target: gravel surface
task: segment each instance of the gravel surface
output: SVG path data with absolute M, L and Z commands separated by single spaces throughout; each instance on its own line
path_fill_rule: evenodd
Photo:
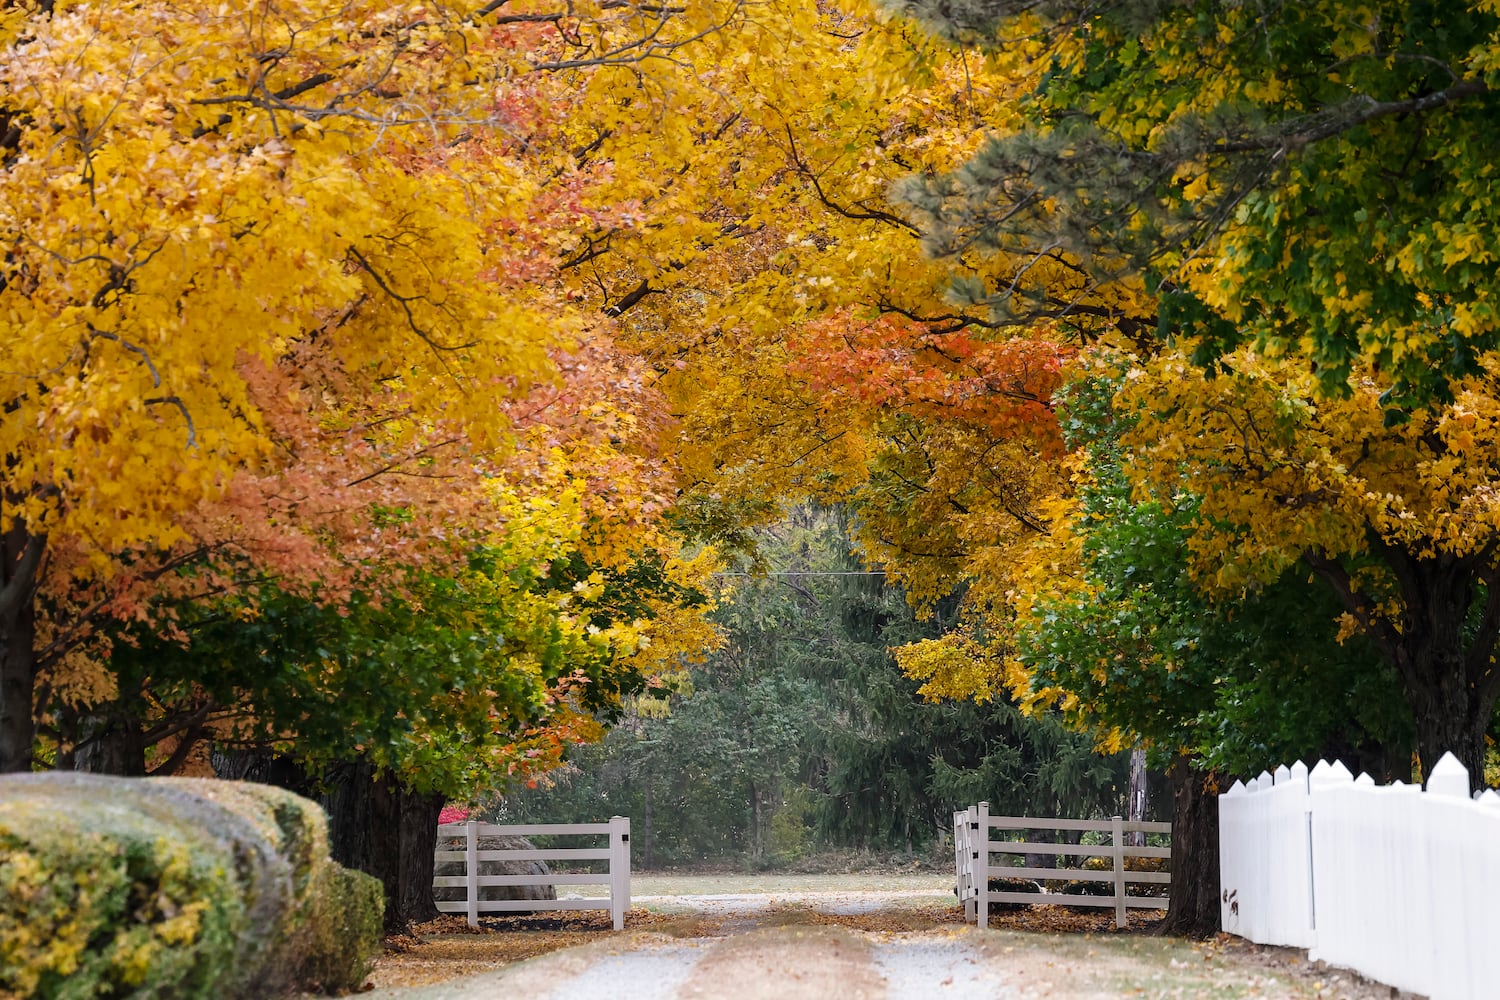
M 819 892 L 781 891 L 761 894 L 751 893 L 693 895 L 632 895 L 632 903 L 661 911 L 691 911 L 714 915 L 751 915 L 790 905 L 812 905 L 824 912 L 847 914 L 877 913 L 897 905 L 927 902 L 945 906 L 951 905 L 953 897 L 928 890 L 907 890 Z
M 889 1000 L 927 1000 L 931 998 L 962 998 L 966 1000 L 1003 996 L 1014 991 L 1013 986 L 999 970 L 984 961 L 969 942 L 954 938 L 936 939 L 925 937 L 877 944 L 874 949 L 875 966 L 884 978 Z
M 706 950 L 702 941 L 671 943 L 651 942 L 635 949 L 604 955 L 571 979 L 560 984 L 547 996 L 547 1000 L 576 1000 L 587 997 L 608 997 L 612 1000 L 654 1000 L 675 995 L 687 980 Z
M 983 931 L 956 923 L 958 910 L 926 889 L 889 889 L 882 891 L 731 893 L 646 898 L 625 932 L 553 932 L 572 936 L 551 953 L 517 962 L 516 948 L 532 944 L 543 932 L 509 929 L 486 934 L 436 934 L 376 972 L 377 989 L 363 995 L 370 1000 L 654 1000 L 977 1000 L 1105 1000 L 1116 997 L 1251 1000 L 1387 1000 L 1392 991 L 1341 971 L 1325 969 L 1286 949 L 1259 949 L 1237 941 L 1191 942 L 1139 933 L 1041 933 L 1001 929 Z M 424 986 L 401 987 L 397 965 L 420 968 L 424 952 L 447 955 L 457 971 L 494 970 L 435 982 L 429 961 Z

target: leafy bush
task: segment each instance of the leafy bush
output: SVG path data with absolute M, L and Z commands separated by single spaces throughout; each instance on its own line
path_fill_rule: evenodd
M 989 892 L 1009 892 L 1039 894 L 1043 891 L 1040 883 L 1029 879 L 1004 877 L 991 877 L 988 881 Z M 1015 912 L 1029 907 L 1029 903 L 1003 902 L 991 902 L 989 908 L 991 912 Z M 1037 903 L 1045 903 L 1044 899 L 1038 897 Z
M 317 805 L 283 790 L 257 785 L 189 779 L 126 779 L 71 773 L 0 776 L 0 995 L 70 998 L 105 996 L 267 996 L 304 982 L 332 990 L 356 987 L 379 937 L 379 886 L 346 874 L 328 859 L 326 821 Z
M 1113 897 L 1115 889 L 1113 881 L 1068 880 L 1049 883 L 1048 890 L 1059 893 L 1103 897 Z M 1126 872 L 1151 872 L 1164 873 L 1170 871 L 1169 859 L 1133 857 L 1123 859 Z M 1167 898 L 1170 886 L 1166 883 L 1144 883 L 1127 881 L 1126 887 L 1127 895 L 1138 898 Z M 1093 872 L 1108 873 L 1113 871 L 1113 859 L 1106 857 L 1095 857 L 1083 862 L 1082 869 Z M 1079 906 L 1071 906 L 1072 911 L 1085 913 L 1096 912 L 1098 908 Z
M 384 899 L 382 884 L 375 877 L 331 863 L 324 867 L 324 885 L 314 895 L 306 927 L 310 946 L 302 962 L 298 980 L 304 987 L 320 989 L 328 993 L 341 993 L 359 988 L 370 971 L 382 935 Z

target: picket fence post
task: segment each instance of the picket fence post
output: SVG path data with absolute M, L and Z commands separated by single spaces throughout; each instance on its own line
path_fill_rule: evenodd
M 630 822 L 628 817 L 614 816 L 609 820 L 610 834 L 610 904 L 614 931 L 623 930 L 625 914 L 630 905 L 630 844 L 629 840 Z
M 980 887 L 974 881 L 974 845 L 980 830 L 980 807 L 973 805 L 962 812 L 966 830 L 963 836 L 963 855 L 969 876 L 969 899 L 965 904 L 966 919 L 977 922 L 980 917 Z
M 962 811 L 953 813 L 953 826 L 955 873 L 955 892 L 967 918 L 969 914 L 968 875 L 968 867 L 966 863 L 968 823 L 968 808 Z

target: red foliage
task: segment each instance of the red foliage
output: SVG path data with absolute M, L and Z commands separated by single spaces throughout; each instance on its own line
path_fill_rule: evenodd
M 1052 395 L 1060 384 L 1063 364 L 1076 353 L 1075 348 L 1038 336 L 985 339 L 968 330 L 937 334 L 927 327 L 892 315 L 865 321 L 848 309 L 804 327 L 793 336 L 794 371 L 808 379 L 812 389 L 876 412 L 897 413 L 973 426 L 1000 438 L 1024 435 L 1036 440 L 1048 451 L 1060 450 L 1061 442 L 1051 405 Z

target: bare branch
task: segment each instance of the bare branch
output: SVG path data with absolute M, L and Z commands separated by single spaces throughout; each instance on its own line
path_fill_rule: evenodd
M 415 451 L 410 454 L 394 460 L 374 470 L 347 483 L 346 487 L 352 487 L 371 480 L 385 473 L 394 471 L 401 465 L 430 453 L 440 448 L 458 443 L 462 438 L 455 437 L 431 444 Z
M 150 373 L 153 381 L 153 388 L 159 388 L 163 381 L 148 352 L 139 346 L 113 333 L 106 331 L 102 331 L 90 326 L 89 331 L 93 336 L 117 343 L 125 349 L 140 356 Z
M 411 307 L 412 302 L 429 301 L 426 295 L 404 296 L 396 292 L 357 247 L 349 245 L 348 252 L 383 292 L 400 306 L 405 314 L 409 328 L 435 351 L 453 352 L 473 348 L 479 342 L 471 341 L 454 345 L 441 344 L 419 324 Z

